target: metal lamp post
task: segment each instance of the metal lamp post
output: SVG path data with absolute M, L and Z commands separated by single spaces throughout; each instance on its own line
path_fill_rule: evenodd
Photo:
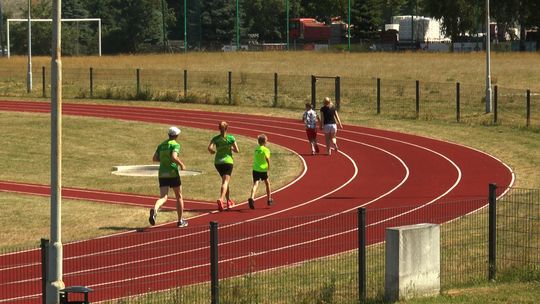
M 289 4 L 289 0 L 286 0 L 286 44 L 287 42 L 286 47 L 288 51 L 289 49 L 289 45 L 290 41 L 289 34 L 289 24 L 290 26 L 289 19 L 290 13 L 289 12 L 290 8 Z
M 32 91 L 32 54 L 31 47 L 32 43 L 31 24 L 31 0 L 28 0 L 28 53 L 27 74 L 27 93 L 31 93 Z
M 240 37 L 239 18 L 239 0 L 236 0 L 236 50 L 239 51 L 240 49 Z
M 62 75 L 61 50 L 61 0 L 53 0 L 53 28 L 51 68 L 51 203 L 50 246 L 49 261 L 48 265 L 49 269 L 49 279 L 47 283 L 47 291 L 46 304 L 59 303 L 59 291 L 65 287 L 62 277 L 63 269 L 62 271 L 63 251 L 61 237 L 61 193 L 62 143 Z
M 486 113 L 490 113 L 492 108 L 492 99 L 491 76 L 491 70 L 490 66 L 491 62 L 490 53 L 490 40 L 491 42 L 490 33 L 490 15 L 489 0 L 486 0 L 486 94 L 485 98 L 486 106 Z
M 187 0 L 184 0 L 184 53 L 187 52 L 187 45 L 188 47 L 187 40 Z

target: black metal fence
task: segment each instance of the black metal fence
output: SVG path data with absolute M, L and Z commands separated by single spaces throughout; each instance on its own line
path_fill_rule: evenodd
M 241 105 L 264 107 L 275 107 L 303 109 L 306 102 L 313 102 L 314 94 L 313 79 L 316 78 L 317 101 L 326 95 L 339 100 L 342 112 L 375 114 L 395 117 L 428 120 L 454 121 L 477 124 L 495 124 L 535 128 L 540 128 L 540 94 L 526 89 L 517 89 L 500 86 L 494 86 L 492 114 L 485 116 L 485 87 L 476 85 L 448 82 L 442 83 L 417 80 L 398 80 L 373 78 L 339 77 L 339 75 L 279 75 L 275 73 L 259 73 L 172 70 L 93 68 L 84 69 L 63 68 L 63 94 L 64 98 L 83 99 L 87 98 L 129 100 L 145 100 L 216 104 Z M 43 67 L 33 71 L 35 87 L 34 92 L 30 95 L 26 93 L 25 70 L 5 69 L 0 68 L 0 96 L 24 96 L 43 97 L 50 96 L 50 81 L 47 77 L 47 70 Z
M 212 222 L 209 233 L 208 227 L 190 227 L 186 229 L 171 229 L 116 236 L 87 243 L 64 244 L 64 282 L 69 285 L 87 285 L 94 289 L 89 300 L 103 300 L 105 295 L 113 295 L 113 303 L 283 303 L 345 303 L 382 300 L 384 294 L 385 258 L 385 228 L 421 223 L 441 223 L 441 287 L 445 289 L 496 279 L 532 279 L 540 277 L 540 189 L 498 189 L 491 187 L 492 193 L 484 198 L 464 201 L 440 201 L 414 206 L 381 209 L 374 207 L 338 214 L 325 214 L 293 218 L 252 221 L 241 225 L 222 225 Z M 11 303 L 39 303 L 41 299 L 41 259 L 38 249 L 24 252 L 0 255 L 0 294 Z M 17 297 L 22 285 L 33 296 Z M 117 250 L 112 248 L 121 243 L 127 249 Z M 492 199 L 507 190 L 506 194 L 497 200 Z M 102 261 L 99 267 L 93 265 L 96 260 Z M 75 253 L 84 248 L 85 255 Z M 124 256 L 132 257 L 126 262 Z

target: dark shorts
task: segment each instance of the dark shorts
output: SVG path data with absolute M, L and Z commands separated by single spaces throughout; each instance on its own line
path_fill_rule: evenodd
M 317 137 L 317 129 L 315 128 L 306 128 L 306 132 L 308 140 L 311 141 L 315 141 Z
M 227 175 L 231 176 L 232 174 L 233 168 L 233 164 L 215 164 L 215 167 L 220 175 L 221 176 Z
M 268 172 L 264 172 L 252 171 L 253 180 L 254 182 L 260 180 L 264 181 L 268 179 Z
M 171 187 L 169 188 L 179 187 L 181 184 L 181 180 L 179 176 L 177 177 L 169 178 L 159 178 L 159 187 Z

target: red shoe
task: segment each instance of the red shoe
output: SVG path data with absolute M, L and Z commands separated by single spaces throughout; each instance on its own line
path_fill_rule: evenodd
M 235 204 L 236 203 L 232 200 L 228 199 L 226 204 L 228 209 L 233 207 Z
M 218 210 L 220 211 L 224 211 L 223 201 L 220 199 L 217 200 Z

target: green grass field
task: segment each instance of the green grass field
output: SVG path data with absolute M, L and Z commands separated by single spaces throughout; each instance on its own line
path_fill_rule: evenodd
M 84 70 L 90 65 L 124 70 L 139 67 L 157 72 L 175 66 L 201 72 L 200 82 L 210 87 L 217 84 L 203 71 L 225 71 L 236 68 L 248 75 L 273 71 L 285 74 L 319 74 L 340 75 L 369 79 L 373 77 L 408 81 L 423 77 L 423 81 L 441 84 L 447 92 L 457 80 L 481 92 L 483 80 L 482 54 L 312 54 L 296 53 L 286 54 L 201 54 L 153 56 L 118 56 L 99 58 L 66 58 L 65 68 L 81 71 L 80 79 L 86 78 Z M 413 119 L 404 115 L 377 115 L 358 104 L 352 103 L 341 114 L 344 123 L 385 129 L 421 135 L 466 145 L 494 155 L 509 165 L 516 174 L 516 186 L 526 188 L 540 188 L 540 132 L 536 129 L 524 128 L 521 123 L 493 125 L 487 122 L 493 117 L 479 113 L 469 114 L 460 124 L 448 119 L 441 119 L 425 116 L 420 119 Z M 65 151 L 65 186 L 155 194 L 155 180 L 138 179 L 136 184 L 126 181 L 130 178 L 110 176 L 110 167 L 123 161 L 114 157 L 99 158 L 104 144 L 114 146 L 118 137 L 105 135 L 130 128 L 141 134 L 138 139 L 128 138 L 130 146 L 134 145 L 147 152 L 133 151 L 128 159 L 148 164 L 154 148 L 152 143 L 162 136 L 166 126 L 94 119 L 68 119 L 64 120 L 66 141 L 85 149 Z M 32 114 L 0 113 L 0 125 L 3 134 L 0 143 L 3 148 L 0 157 L 0 179 L 45 183 L 49 180 L 48 171 L 49 166 L 48 151 L 49 138 L 47 116 Z M 530 283 L 484 285 L 476 289 L 445 289 L 445 296 L 411 303 L 502 303 L 511 300 L 517 303 L 535 303 L 535 291 L 540 283 L 534 280 Z M 25 218 L 15 232 L 25 241 L 14 246 L 11 240 L 3 249 L 8 250 L 38 244 L 34 236 L 46 237 L 47 210 L 42 210 L 48 199 L 13 194 L 3 195 L 7 200 L 0 200 L 0 207 L 10 211 L 2 213 L 2 220 L 12 220 L 11 213 Z M 300 112 L 296 106 L 289 107 L 286 100 L 278 107 L 258 107 L 244 100 L 245 96 L 268 105 L 268 95 L 251 93 L 237 96 L 237 106 L 222 105 L 223 101 L 209 100 L 208 103 L 176 103 L 71 99 L 76 102 L 131 104 L 160 107 L 194 108 L 211 111 L 225 111 L 282 116 L 298 118 Z M 519 91 L 524 88 L 540 91 L 540 73 L 530 67 L 540 62 L 540 54 L 495 54 L 493 72 L 496 83 Z M 146 209 L 69 201 L 66 208 L 70 208 L 96 214 L 118 212 L 118 216 L 108 218 L 106 225 L 97 221 L 89 224 L 95 236 L 112 233 L 146 225 Z M 194 180 L 192 185 L 185 187 L 186 196 L 204 199 L 214 199 L 216 190 L 212 188 L 196 186 L 204 183 Z M 0 93 L 15 98 L 40 96 L 24 94 L 19 80 L 14 78 L 10 87 L 0 80 Z M 8 62 L 0 58 L 0 76 L 5 65 L 10 73 L 17 74 L 25 59 L 21 57 Z M 36 147 L 35 153 L 27 153 L 21 139 L 37 125 L 40 132 L 31 138 Z M 83 174 L 76 169 L 90 161 L 99 161 L 99 167 Z M 190 129 L 189 134 L 203 139 L 204 145 L 212 134 Z M 25 226 L 31 227 L 32 216 L 40 217 L 40 223 L 25 236 Z M 302 92 L 290 94 L 299 98 L 293 102 L 303 103 L 310 96 Z M 95 138 L 85 138 L 86 127 L 99 130 Z M 410 93 L 396 81 L 396 90 L 405 98 Z M 457 231 L 469 225 L 465 219 L 454 223 Z M 234 180 L 240 184 L 233 185 L 233 189 L 242 187 L 241 174 L 236 174 Z M 22 174 L 28 168 L 34 168 L 41 176 Z M 313 296 L 299 287 L 297 299 L 301 302 L 301 295 Z M 187 165 L 203 169 L 204 164 L 196 165 L 196 160 L 189 160 Z M 175 214 L 171 212 L 159 220 L 174 220 Z M 438 73 L 426 73 L 425 66 L 433 67 Z M 289 180 L 296 176 L 297 170 L 289 173 Z M 253 139 L 241 139 L 247 143 L 254 143 Z M 196 147 L 197 141 L 185 145 Z M 297 163 L 291 155 L 287 161 Z M 42 63 L 48 65 L 48 61 L 42 57 Z M 73 240 L 80 236 L 74 231 Z M 10 160 L 18 160 L 13 167 Z M 86 233 L 81 238 L 92 237 Z M 307 83 L 304 91 L 309 92 Z M 69 225 L 70 219 L 64 225 Z

